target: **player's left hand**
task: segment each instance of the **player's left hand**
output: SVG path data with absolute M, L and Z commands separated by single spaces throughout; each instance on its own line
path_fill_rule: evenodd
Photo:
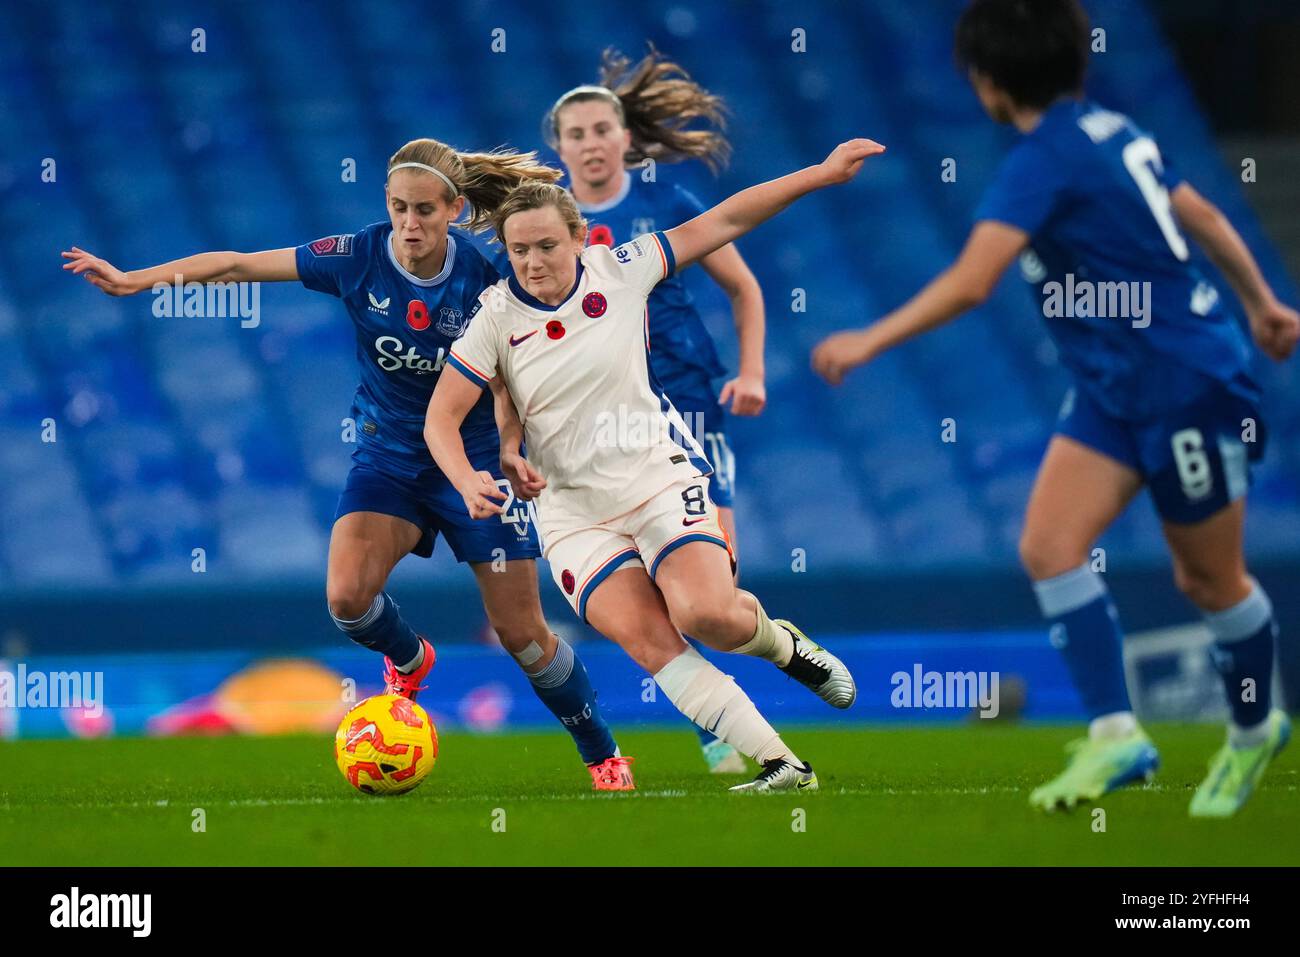
M 829 185 L 847 183 L 856 176 L 866 158 L 883 153 L 886 148 L 873 140 L 858 138 L 840 144 L 820 165 Z
M 500 462 L 503 473 L 511 485 L 513 493 L 517 499 L 527 502 L 536 499 L 547 486 L 545 478 L 521 455 L 517 451 L 509 452 L 503 450 L 500 457 Z
M 493 499 L 504 501 L 508 496 L 496 485 L 496 480 L 489 471 L 478 471 L 464 488 L 460 489 L 464 501 L 471 518 L 480 519 L 502 514 L 503 506 Z
M 836 386 L 841 384 L 846 374 L 854 368 L 867 362 L 873 357 L 873 350 L 866 330 L 848 330 L 833 335 L 821 341 L 812 352 L 811 363 L 813 370 L 830 384 Z
M 763 410 L 766 403 L 766 393 L 762 376 L 746 374 L 743 373 L 725 383 L 719 397 L 719 404 L 725 405 L 730 399 L 732 403 L 731 413 L 738 416 L 758 416 Z
M 1285 360 L 1293 353 L 1300 338 L 1300 314 L 1296 311 L 1275 299 L 1262 309 L 1249 315 L 1251 329 L 1255 339 L 1262 351 L 1271 358 L 1277 361 Z

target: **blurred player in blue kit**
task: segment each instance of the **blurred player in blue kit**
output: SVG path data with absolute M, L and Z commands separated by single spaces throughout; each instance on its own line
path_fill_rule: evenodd
M 1157 750 L 1134 718 L 1125 683 L 1118 614 L 1102 578 L 1087 562 L 1092 544 L 1144 486 L 1149 489 L 1171 554 L 1177 586 L 1201 612 L 1214 637 L 1213 656 L 1231 708 L 1227 739 L 1189 805 L 1192 816 L 1228 817 L 1244 804 L 1290 732 L 1287 714 L 1270 706 L 1276 627 L 1269 598 L 1247 571 L 1243 555 L 1243 519 L 1251 466 L 1265 451 L 1251 341 L 1221 302 L 1215 286 L 1190 258 L 1188 236 L 1201 246 L 1241 299 L 1256 346 L 1274 361 L 1288 358 L 1300 335 L 1300 315 L 1277 300 L 1241 238 L 1222 213 L 1183 179 L 1152 137 L 1127 118 L 1086 99 L 1082 91 L 1090 38 L 1089 23 L 1077 0 L 973 0 L 958 24 L 955 49 L 987 114 L 1023 134 L 986 191 L 958 260 L 908 302 L 866 329 L 838 333 L 816 346 L 812 366 L 832 384 L 892 347 L 938 327 L 985 300 L 1007 268 L 1018 259 L 1025 278 L 1043 289 L 1045 323 L 1073 380 L 1028 503 L 1020 550 L 1054 646 L 1060 650 L 1090 719 L 1087 738 L 1071 745 L 1067 769 L 1031 793 L 1031 803 L 1046 810 L 1095 799 L 1115 788 L 1151 777 L 1158 765 Z

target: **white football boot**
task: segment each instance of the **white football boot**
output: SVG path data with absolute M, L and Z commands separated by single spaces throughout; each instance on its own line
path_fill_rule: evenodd
M 753 781 L 729 788 L 729 791 L 754 793 L 808 791 L 818 790 L 818 781 L 811 765 L 797 766 L 784 759 L 775 759 L 765 763 L 761 772 Z
M 857 689 L 853 677 L 847 668 L 837 657 L 810 639 L 788 620 L 775 620 L 774 624 L 785 628 L 794 638 L 794 650 L 790 663 L 779 669 L 806 686 L 834 708 L 846 709 L 854 703 Z

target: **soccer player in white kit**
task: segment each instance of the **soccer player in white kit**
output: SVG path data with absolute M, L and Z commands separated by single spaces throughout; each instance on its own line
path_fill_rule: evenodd
M 489 474 L 474 469 L 465 454 L 458 427 L 490 382 L 499 377 L 511 396 L 523 426 L 531 461 L 517 460 L 520 481 L 538 491 L 544 555 L 575 613 L 620 645 L 649 672 L 680 712 L 763 766 L 757 779 L 731 790 L 771 791 L 816 788 L 812 767 L 795 756 L 735 682 L 687 645 L 680 634 L 689 633 L 713 649 L 767 658 L 836 708 L 849 708 L 857 693 L 846 666 L 788 622 L 770 619 L 758 600 L 733 582 L 730 546 L 706 490 L 712 468 L 684 423 L 656 385 L 649 365 L 646 300 L 656 283 L 745 234 L 808 192 L 851 180 L 867 157 L 884 151 L 871 140 L 857 139 L 839 145 L 823 163 L 742 191 L 677 228 L 640 237 L 615 248 L 584 245 L 586 227 L 569 193 L 549 183 L 514 189 L 494 214 L 494 225 L 515 273 L 482 293 L 483 306 L 451 350 L 447 368 L 431 397 L 424 434 L 435 461 L 462 494 L 472 515 L 485 518 L 499 513 L 502 494 Z

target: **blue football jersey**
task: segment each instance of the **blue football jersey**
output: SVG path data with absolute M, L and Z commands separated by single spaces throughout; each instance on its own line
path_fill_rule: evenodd
M 354 324 L 361 377 L 352 410 L 358 440 L 353 460 L 399 477 L 414 478 L 435 467 L 423 437 L 426 409 L 452 343 L 463 334 L 479 304 L 477 296 L 500 278 L 495 269 L 460 231 L 450 230 L 444 269 L 431 279 L 421 279 L 407 272 L 397 261 L 390 244 L 391 225 L 385 222 L 369 225 L 357 233 L 329 236 L 296 248 L 296 261 L 300 280 L 308 288 L 341 298 Z M 498 442 L 491 392 L 486 389 L 460 429 L 468 453 Z
M 667 395 L 716 399 L 707 380 L 726 375 L 715 347 L 681 275 L 676 273 L 656 286 L 648 300 L 651 367 Z M 625 171 L 623 187 L 612 199 L 600 204 L 577 204 L 589 226 L 588 245 L 617 246 L 643 234 L 666 230 L 685 223 L 706 210 L 702 203 L 686 189 L 661 177 L 650 183 L 630 171 Z M 703 390 L 707 395 L 695 395 Z
M 1054 104 L 1009 153 L 980 203 L 975 219 L 1003 222 L 1024 230 L 1032 238 L 1019 264 L 1024 278 L 1041 289 L 1044 318 L 1064 363 L 1082 388 L 1110 415 L 1130 419 L 1148 419 L 1187 403 L 1216 381 L 1245 398 L 1257 398 L 1258 389 L 1250 373 L 1253 348 L 1238 322 L 1223 308 L 1218 291 L 1193 261 L 1170 205 L 1170 193 L 1182 180 L 1151 137 L 1125 116 L 1084 100 L 1067 99 Z

